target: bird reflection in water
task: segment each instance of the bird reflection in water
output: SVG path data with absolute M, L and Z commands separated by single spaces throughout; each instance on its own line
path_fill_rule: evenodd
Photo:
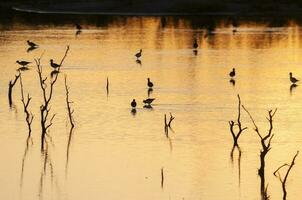
M 59 72 L 60 71 L 54 70 L 50 73 L 52 79 L 53 77 L 53 76 L 57 75 Z
M 235 80 L 231 78 L 229 81 L 232 85 L 233 86 L 235 86 L 236 82 Z
M 142 65 L 142 64 L 141 60 L 137 59 L 136 62 L 137 64 Z
M 199 50 L 195 49 L 194 48 L 193 53 L 196 57 L 198 55 L 198 51 Z
M 151 104 L 147 104 L 147 105 L 142 106 L 147 109 L 153 110 L 153 108 Z
M 148 97 L 150 97 L 151 93 L 152 95 L 153 89 L 152 88 L 148 88 Z
M 135 116 L 137 112 L 136 109 L 137 108 L 133 108 L 131 109 L 131 113 L 134 117 Z
M 29 68 L 25 66 L 18 68 L 17 71 L 25 71 L 29 70 Z
M 39 47 L 33 46 L 32 46 L 28 48 L 27 51 L 28 53 L 38 48 Z
M 296 84 L 291 84 L 290 89 L 290 94 L 292 94 L 293 90 L 299 85 Z
M 76 38 L 77 37 L 83 32 L 81 30 L 77 30 L 75 34 Z

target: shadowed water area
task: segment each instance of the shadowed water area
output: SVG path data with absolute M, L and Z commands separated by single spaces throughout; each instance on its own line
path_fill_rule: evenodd
M 271 21 L 219 18 L 125 17 L 87 17 L 83 19 L 70 16 L 63 19 L 57 16 L 46 17 L 17 15 L 0 21 L 0 189 L 0 199 L 21 200 L 47 199 L 103 199 L 118 200 L 123 199 L 168 200 L 197 199 L 220 200 L 247 200 L 260 199 L 259 157 L 261 145 L 248 115 L 242 110 L 241 123 L 248 128 L 239 139 L 241 158 L 238 163 L 239 152 L 235 150 L 233 160 L 229 157 L 234 144 L 229 129 L 229 121 L 237 118 L 237 94 L 240 94 L 242 103 L 252 114 L 260 130 L 265 133 L 269 127 L 266 117 L 268 109 L 278 108 L 274 118 L 274 136 L 271 149 L 266 158 L 265 179 L 271 199 L 282 199 L 281 183 L 272 173 L 281 165 L 290 161 L 302 144 L 302 102 L 302 87 L 291 87 L 289 71 L 298 79 L 302 79 L 302 41 L 301 28 L 296 20 Z M 43 101 L 37 70 L 34 60 L 42 55 L 41 62 L 44 76 L 50 76 L 51 70 L 49 59 L 59 63 L 64 54 L 68 44 L 70 49 L 58 76 L 51 103 L 51 113 L 56 115 L 48 132 L 46 150 L 41 152 L 40 106 Z M 23 110 L 19 82 L 13 87 L 13 107 L 9 107 L 7 94 L 9 81 L 14 80 L 18 67 L 16 60 L 30 61 L 29 70 L 21 72 L 25 96 L 28 92 L 32 98 L 29 107 L 34 116 L 32 127 L 31 139 L 27 142 L 28 131 Z M 302 172 L 302 163 L 299 156 L 288 178 L 287 187 L 288 199 L 301 200 Z M 67 76 L 71 106 L 74 110 L 75 127 L 71 134 L 65 98 L 64 74 Z M 148 98 L 147 77 L 155 84 L 148 97 L 155 98 L 151 108 L 144 108 L 143 100 Z M 175 117 L 169 130 L 168 138 L 165 133 L 164 115 L 170 113 Z M 40 47 L 28 52 L 27 40 L 35 41 Z M 131 112 L 130 102 L 135 98 L 137 103 L 136 113 Z M 234 82 L 230 82 L 229 72 L 236 67 Z M 80 23 L 83 28 L 81 33 L 76 34 L 75 23 Z M 142 48 L 140 63 L 136 61 L 135 55 Z M 195 38 L 199 46 L 196 53 L 192 48 Z

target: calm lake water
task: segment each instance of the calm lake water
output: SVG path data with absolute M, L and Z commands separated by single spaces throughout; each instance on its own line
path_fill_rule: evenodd
M 260 199 L 260 179 L 257 173 L 261 144 L 246 113 L 242 112 L 242 124 L 250 128 L 240 136 L 239 143 L 242 153 L 239 167 L 237 150 L 232 163 L 230 155 L 233 144 L 228 122 L 237 118 L 237 93 L 241 96 L 242 102 L 250 111 L 264 135 L 269 127 L 266 118 L 268 109 L 278 108 L 274 121 L 274 136 L 271 149 L 266 158 L 266 182 L 271 199 L 282 199 L 282 189 L 279 181 L 272 173 L 285 162 L 290 162 L 297 150 L 301 150 L 302 142 L 302 90 L 301 86 L 290 89 L 289 72 L 302 79 L 302 28 L 291 21 L 282 26 L 261 22 L 239 22 L 234 35 L 232 25 L 223 19 L 216 23 L 212 34 L 206 38 L 207 26 L 196 26 L 187 19 L 129 17 L 125 18 L 115 18 L 105 23 L 82 23 L 83 31 L 76 37 L 73 23 L 69 22 L 57 24 L 43 23 L 33 25 L 29 22 L 15 21 L 10 24 L 1 25 L 0 38 L 0 189 L 0 199 L 15 200 L 53 199 L 72 200 L 92 199 L 125 200 L 143 199 L 148 200 L 203 200 L 247 200 Z M 14 107 L 9 107 L 7 95 L 8 83 L 17 73 L 16 59 L 34 62 L 44 52 L 42 62 L 44 76 L 48 76 L 51 71 L 49 60 L 53 59 L 58 63 L 64 54 L 67 44 L 70 50 L 61 70 L 51 103 L 51 112 L 56 114 L 47 138 L 47 150 L 42 153 L 40 149 L 40 118 L 39 109 L 42 102 L 42 96 L 35 64 L 30 64 L 30 70 L 22 72 L 25 92 L 33 96 L 29 109 L 34 114 L 32 140 L 27 149 L 26 142 L 28 132 L 21 100 L 19 81 L 14 88 L 13 95 Z M 301 200 L 302 174 L 302 160 L 299 155 L 287 181 L 288 200 Z M 65 100 L 64 75 L 66 75 L 74 112 L 75 128 L 71 136 Z M 152 109 L 143 108 L 142 100 L 148 97 L 147 77 L 155 84 L 150 97 L 155 98 Z M 167 139 L 164 130 L 164 114 L 176 116 Z M 26 40 L 31 40 L 40 45 L 38 49 L 27 53 Z M 236 70 L 235 87 L 230 83 L 228 74 L 234 66 Z M 138 103 L 135 116 L 131 112 L 130 101 L 135 98 Z M 197 55 L 192 52 L 193 38 L 198 40 L 199 47 Z M 143 49 L 141 64 L 136 63 L 134 54 Z M 107 76 L 109 80 L 109 93 L 107 97 L 106 86 Z M 163 188 L 161 184 L 161 171 L 162 167 L 164 176 Z

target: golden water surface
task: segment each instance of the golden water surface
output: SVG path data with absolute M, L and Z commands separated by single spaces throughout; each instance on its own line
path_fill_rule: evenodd
M 302 150 L 302 90 L 300 86 L 290 89 L 289 72 L 293 72 L 295 77 L 302 78 L 302 55 L 301 28 L 294 23 L 276 27 L 262 23 L 240 23 L 233 35 L 232 26 L 222 23 L 216 27 L 212 34 L 205 38 L 207 30 L 203 28 L 192 28 L 189 20 L 179 19 L 163 26 L 160 18 L 143 18 L 128 18 L 122 21 L 114 20 L 103 27 L 83 24 L 84 30 L 76 37 L 73 24 L 32 26 L 18 23 L 0 32 L 0 199 L 11 200 L 57 199 L 72 200 L 95 199 L 122 200 L 180 200 L 184 199 L 197 200 L 244 200 L 260 199 L 260 179 L 257 173 L 259 166 L 260 142 L 246 113 L 242 112 L 242 124 L 249 127 L 241 136 L 239 142 L 242 153 L 239 167 L 237 151 L 232 162 L 230 155 L 233 144 L 228 122 L 237 118 L 237 93 L 241 96 L 242 102 L 250 111 L 263 134 L 268 130 L 267 110 L 278 108 L 274 121 L 272 148 L 266 158 L 266 182 L 271 199 L 282 199 L 282 189 L 279 180 L 273 176 L 273 171 L 286 162 L 290 162 L 297 150 Z M 49 60 L 53 59 L 58 63 L 64 54 L 66 45 L 70 45 L 70 50 L 62 67 L 51 104 L 51 112 L 56 114 L 47 136 L 47 151 L 41 152 L 40 147 L 41 130 L 39 108 L 43 100 L 34 59 L 43 54 L 42 61 L 44 77 L 51 72 Z M 26 147 L 26 140 L 28 132 L 21 101 L 19 81 L 13 89 L 13 108 L 9 107 L 7 93 L 9 80 L 13 80 L 18 68 L 16 60 L 31 60 L 30 70 L 22 72 L 25 93 L 33 97 L 28 109 L 34 114 L 32 141 Z M 301 199 L 302 173 L 302 160 L 299 155 L 287 181 L 288 199 L 293 200 Z M 75 127 L 71 135 L 65 100 L 64 74 L 70 89 L 70 97 L 74 111 Z M 150 97 L 155 98 L 152 109 L 143 108 L 142 100 L 148 97 L 147 77 L 155 84 Z M 175 118 L 167 139 L 164 130 L 164 115 L 171 113 Z M 27 53 L 26 39 L 39 44 L 39 48 Z M 235 87 L 230 83 L 228 75 L 232 67 L 236 67 Z M 135 98 L 138 103 L 135 116 L 131 112 L 130 101 Z M 134 54 L 143 48 L 141 64 L 136 63 Z M 199 47 L 197 55 L 192 52 L 193 38 L 198 40 Z M 109 81 L 109 93 L 105 92 L 107 76 Z M 161 171 L 162 167 L 165 176 L 161 187 Z

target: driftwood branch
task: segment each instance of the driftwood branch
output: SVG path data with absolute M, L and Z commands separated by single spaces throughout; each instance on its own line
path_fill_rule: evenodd
M 291 164 L 288 164 L 286 163 L 277 168 L 277 169 L 274 173 L 273 172 L 274 176 L 278 178 L 282 185 L 283 195 L 283 200 L 286 200 L 287 195 L 286 186 L 286 182 L 289 174 L 291 170 L 295 163 L 296 157 L 298 156 L 299 152 L 298 150 L 297 152 L 293 158 Z M 282 179 L 282 177 L 279 171 L 283 168 L 285 167 L 289 167 L 288 168 L 286 172 L 284 177 Z
M 14 81 L 10 80 L 8 86 L 9 86 L 8 90 L 8 94 L 9 106 L 12 107 L 12 102 L 13 104 L 12 97 L 13 88 L 19 78 L 21 74 L 19 70 L 19 72 L 16 76 L 15 74 L 15 78 Z
M 242 105 L 243 109 L 246 111 L 250 118 L 254 126 L 254 130 L 257 134 L 260 139 L 261 145 L 262 145 L 262 149 L 260 152 L 260 167 L 258 171 L 258 175 L 260 176 L 261 182 L 261 191 L 262 199 L 264 200 L 269 198 L 267 192 L 267 185 L 265 188 L 265 158 L 268 152 L 270 151 L 271 147 L 271 142 L 274 135 L 272 132 L 273 130 L 273 118 L 277 110 L 277 109 L 268 111 L 268 115 L 267 119 L 269 123 L 269 129 L 266 135 L 262 136 L 257 125 L 256 125 L 255 121 L 249 111 Z

